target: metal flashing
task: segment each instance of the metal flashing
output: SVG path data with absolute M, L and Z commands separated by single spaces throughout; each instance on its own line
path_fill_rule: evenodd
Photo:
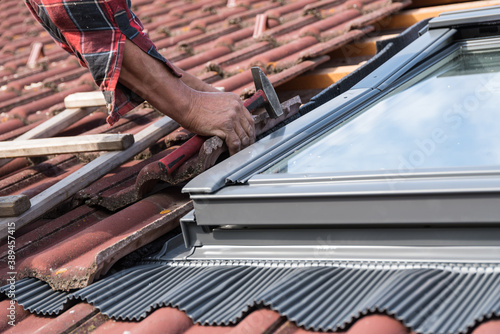
M 452 29 L 435 29 L 437 30 L 428 31 L 398 53 L 354 86 L 353 89 L 360 88 L 368 88 L 383 90 L 387 89 L 395 81 L 415 65 L 438 51 L 448 45 L 452 40 L 452 38 L 456 31 Z
M 455 11 L 442 13 L 436 18 L 432 19 L 429 23 L 429 29 L 450 28 L 454 28 L 463 26 L 478 25 L 488 25 L 500 23 L 500 6 L 489 6 L 491 7 L 486 7 Z
M 302 175 L 290 177 L 277 181 L 278 177 L 261 175 L 247 185 L 229 186 L 222 189 L 213 194 L 190 194 L 194 204 L 197 225 L 212 226 L 231 225 L 248 226 L 267 225 L 296 226 L 353 224 L 358 225 L 385 224 L 397 225 L 404 224 L 498 224 L 498 207 L 496 203 L 500 186 L 496 172 L 492 170 L 475 171 L 439 171 L 410 174 L 407 178 L 396 171 L 374 175 L 349 175 L 313 177 Z
M 417 265 L 421 263 L 452 263 L 457 262 L 473 264 L 483 262 L 500 264 L 500 244 L 496 246 L 443 246 L 439 245 L 431 246 L 387 246 L 365 245 L 330 245 L 325 240 L 321 245 L 273 245 L 261 246 L 255 245 L 247 246 L 225 245 L 203 245 L 203 247 L 195 247 L 193 253 L 187 257 L 189 261 L 257 261 L 265 265 L 269 261 L 304 261 L 305 266 L 309 265 L 313 266 L 318 261 L 327 261 L 333 258 L 339 261 L 354 262 L 361 261 L 370 261 L 382 263 L 389 261 Z M 279 232 L 273 229 L 273 235 Z M 306 263 L 312 261 L 311 265 Z

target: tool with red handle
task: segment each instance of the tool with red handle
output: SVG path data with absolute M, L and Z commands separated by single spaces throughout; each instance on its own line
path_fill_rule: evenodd
M 264 107 L 271 118 L 277 118 L 283 114 L 282 108 L 276 93 L 271 83 L 259 67 L 252 67 L 251 70 L 256 89 L 256 93 L 244 102 L 244 106 L 251 112 L 255 111 L 257 108 Z M 207 138 L 202 136 L 195 135 L 169 155 L 163 158 L 158 161 L 159 166 L 162 171 L 170 174 L 180 166 L 188 159 L 198 152 Z

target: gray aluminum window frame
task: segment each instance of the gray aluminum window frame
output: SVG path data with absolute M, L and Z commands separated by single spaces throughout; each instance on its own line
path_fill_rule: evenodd
M 348 91 L 224 162 L 190 182 L 184 189 L 193 199 L 197 226 L 243 226 L 248 227 L 301 226 L 318 227 L 328 225 L 342 226 L 445 225 L 496 225 L 500 219 L 500 168 L 455 168 L 419 170 L 412 173 L 401 174 L 397 172 L 332 173 L 308 175 L 258 174 L 291 151 L 301 147 L 388 93 L 415 75 L 448 55 L 459 46 L 475 48 L 485 47 L 493 41 L 498 44 L 498 38 L 456 41 L 457 29 L 444 27 L 442 21 L 453 22 L 452 26 L 458 25 L 458 21 L 445 15 L 441 20 L 431 21 L 428 30 L 412 43 Z M 470 18 L 460 13 L 466 24 L 470 25 Z M 492 15 L 498 20 L 499 9 L 495 8 Z M 479 11 L 474 14 L 484 19 L 484 12 Z

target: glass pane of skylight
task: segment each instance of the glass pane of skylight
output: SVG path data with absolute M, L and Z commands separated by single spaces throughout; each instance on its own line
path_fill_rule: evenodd
M 500 165 L 500 49 L 485 51 L 458 51 L 442 60 L 384 98 L 359 113 L 348 121 L 324 134 L 317 139 L 270 168 L 264 173 L 287 173 L 291 174 L 345 172 L 352 171 L 396 170 L 402 173 L 412 172 L 422 168 L 435 168 Z

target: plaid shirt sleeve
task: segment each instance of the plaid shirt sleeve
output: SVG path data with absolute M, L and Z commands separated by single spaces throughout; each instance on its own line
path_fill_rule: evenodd
M 123 115 L 145 100 L 118 82 L 123 56 L 123 48 L 127 37 L 149 55 L 165 63 L 174 75 L 181 76 L 173 67 L 157 50 L 154 44 L 146 35 L 142 24 L 130 9 L 131 5 L 130 0 L 75 0 L 71 1 L 59 0 L 25 0 L 28 7 L 35 17 L 49 33 L 57 43 L 67 51 L 75 55 L 83 66 L 88 67 L 96 83 L 103 92 L 108 106 L 109 114 L 107 121 L 111 126 Z

